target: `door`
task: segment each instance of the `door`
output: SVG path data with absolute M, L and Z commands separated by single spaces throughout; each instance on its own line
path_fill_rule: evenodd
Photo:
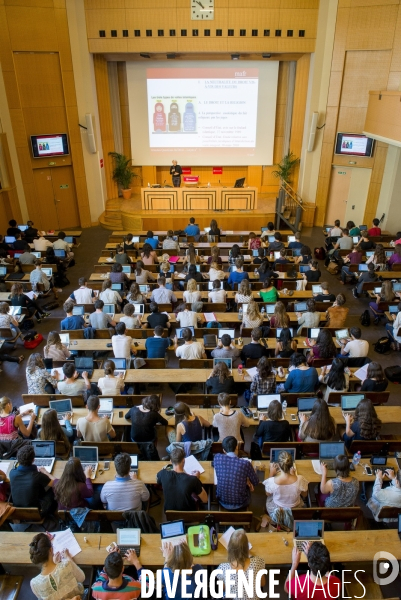
M 72 168 L 70 165 L 65 167 L 60 167 L 34 170 L 34 176 L 35 186 L 41 214 L 41 221 L 38 227 L 44 230 L 61 230 L 76 227 L 80 225 Z
M 334 166 L 332 169 L 325 221 L 325 224 L 332 225 L 336 219 L 340 220 L 341 224 L 344 224 L 347 202 L 349 195 L 352 168 Z

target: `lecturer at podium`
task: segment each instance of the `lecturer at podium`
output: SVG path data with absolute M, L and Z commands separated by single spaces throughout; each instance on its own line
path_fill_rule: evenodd
M 172 165 L 170 168 L 170 173 L 172 176 L 173 187 L 180 187 L 181 182 L 182 168 L 178 165 L 176 160 L 172 160 Z

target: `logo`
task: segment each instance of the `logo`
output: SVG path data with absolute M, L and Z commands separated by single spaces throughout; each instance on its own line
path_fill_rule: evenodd
M 397 577 L 399 573 L 399 565 L 397 560 L 395 556 L 385 551 L 380 551 L 375 554 L 373 560 L 373 577 L 376 584 L 381 585 L 386 585 L 394 582 Z

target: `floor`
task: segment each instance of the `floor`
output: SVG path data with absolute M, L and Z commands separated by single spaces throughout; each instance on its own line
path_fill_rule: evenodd
M 64 315 L 62 307 L 64 301 L 72 291 L 78 287 L 78 278 L 82 276 L 89 276 L 109 237 L 111 232 L 98 227 L 88 229 L 84 229 L 80 240 L 80 246 L 75 249 L 76 265 L 67 271 L 70 285 L 66 287 L 60 295 L 59 308 L 53 311 L 50 317 L 44 320 L 36 326 L 37 331 L 43 334 L 45 338 L 50 331 L 59 329 L 60 318 Z M 1 366 L 0 380 L 2 384 L 2 394 L 9 396 L 15 406 L 22 405 L 21 394 L 26 393 L 25 360 L 21 365 L 4 362 Z M 329 281 L 330 289 L 333 293 L 344 292 L 347 299 L 347 305 L 350 309 L 348 326 L 360 325 L 359 318 L 363 311 L 367 308 L 368 302 L 366 298 L 355 299 L 352 294 L 350 286 L 342 286 L 336 278 L 327 273 L 322 262 L 321 266 L 322 276 L 321 281 Z M 371 345 L 369 356 L 382 364 L 383 368 L 396 364 L 400 364 L 400 355 L 394 352 L 384 356 L 376 354 L 372 348 L 373 343 L 385 334 L 383 326 L 372 326 L 363 328 L 363 338 L 368 340 Z M 303 229 L 302 240 L 313 249 L 318 246 L 323 246 L 324 236 L 319 228 Z M 264 510 L 264 489 L 260 485 L 253 495 L 252 506 L 255 515 L 261 515 Z M 150 391 L 163 392 L 163 408 L 174 404 L 174 394 L 167 384 Z M 400 390 L 396 385 L 390 384 L 389 389 L 391 393 L 389 403 L 393 405 L 401 404 Z M 27 600 L 33 598 L 28 586 L 29 578 L 37 574 L 34 569 L 29 569 L 24 583 L 22 597 Z M 163 518 L 162 505 L 151 508 L 151 513 L 159 523 Z M 27 360 L 30 352 L 18 344 L 15 355 L 23 354 Z M 385 433 L 400 433 L 399 426 L 385 426 Z M 399 595 L 399 589 L 383 590 L 387 597 Z M 250 449 L 251 431 L 245 431 L 246 449 Z M 160 456 L 164 456 L 166 443 L 160 439 L 159 450 Z M 44 342 L 36 350 L 43 353 Z M 363 504 L 366 516 L 369 514 Z M 175 366 L 173 360 L 170 365 Z

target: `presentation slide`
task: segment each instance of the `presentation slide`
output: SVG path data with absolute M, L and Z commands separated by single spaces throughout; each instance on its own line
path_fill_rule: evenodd
M 38 154 L 41 158 L 41 156 L 54 155 L 58 154 L 63 155 L 64 153 L 63 144 L 63 140 L 62 136 L 45 136 L 41 137 L 37 137 L 37 141 Z
M 142 63 L 127 63 L 128 89 L 133 163 L 145 165 L 168 165 L 174 158 L 182 165 L 248 165 L 273 164 L 273 155 L 278 69 L 278 62 L 250 62 L 215 61 L 194 63 L 181 62 L 176 66 L 167 66 L 165 62 L 154 62 L 149 66 Z
M 368 138 L 363 136 L 343 135 L 341 145 L 341 153 L 344 154 L 360 155 L 364 156 L 366 153 L 368 141 Z

